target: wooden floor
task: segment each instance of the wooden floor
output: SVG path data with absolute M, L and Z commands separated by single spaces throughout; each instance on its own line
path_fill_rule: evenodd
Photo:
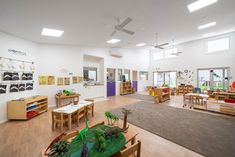
M 59 130 L 52 132 L 51 127 L 51 111 L 49 111 L 32 119 L 27 121 L 11 121 L 0 125 L 0 157 L 40 157 L 40 153 L 42 149 L 46 147 L 55 136 L 59 134 Z M 172 142 L 164 139 L 156 135 L 137 127 L 130 125 L 140 134 L 136 137 L 142 141 L 142 148 L 141 153 L 142 157 L 199 157 L 202 156 L 194 152 Z M 113 108 L 119 107 L 123 105 L 131 104 L 140 100 L 130 98 L 122 96 L 117 96 L 113 97 L 109 97 L 108 100 L 102 101 L 95 103 L 95 117 L 90 119 L 89 125 L 105 120 L 104 116 L 104 112 Z M 173 96 L 171 100 L 162 104 L 163 105 L 168 105 L 176 107 L 182 107 L 182 97 L 178 96 Z M 77 128 L 76 125 L 72 125 L 73 129 L 80 129 L 79 130 L 85 126 L 84 122 L 81 122 L 81 125 Z

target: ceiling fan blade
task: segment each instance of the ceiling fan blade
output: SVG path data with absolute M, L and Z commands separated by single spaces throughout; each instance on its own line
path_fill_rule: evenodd
M 109 35 L 112 36 L 115 34 L 116 34 L 116 30 L 115 30 Z
M 119 26 L 122 28 L 126 26 L 126 25 L 132 21 L 133 20 L 129 17 L 125 19 Z
M 164 49 L 164 48 L 158 45 L 157 45 L 153 47 L 160 49 Z
M 164 46 L 169 45 L 169 43 L 165 43 L 163 44 L 157 45 L 161 47 Z
M 128 34 L 133 35 L 135 32 L 125 29 L 122 29 L 122 31 Z

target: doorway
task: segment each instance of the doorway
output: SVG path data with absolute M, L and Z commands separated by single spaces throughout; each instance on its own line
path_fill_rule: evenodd
M 115 96 L 116 94 L 116 88 L 115 73 L 115 69 L 111 68 L 107 68 L 107 97 L 111 96 Z

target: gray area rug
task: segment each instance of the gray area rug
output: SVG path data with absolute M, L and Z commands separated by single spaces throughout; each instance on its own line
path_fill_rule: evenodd
M 135 99 L 139 99 L 145 101 L 154 102 L 154 97 L 153 97 L 149 95 L 144 95 L 136 93 L 133 94 L 125 95 L 125 97 L 134 98 Z
M 235 157 L 235 117 L 230 117 L 220 116 L 183 109 L 162 105 L 159 105 L 147 102 L 142 101 L 129 105 L 127 105 L 126 108 L 131 109 L 133 113 L 128 116 L 128 122 L 171 141 L 183 146 L 200 154 L 209 157 Z M 117 108 L 110 111 L 122 118 L 121 108 Z

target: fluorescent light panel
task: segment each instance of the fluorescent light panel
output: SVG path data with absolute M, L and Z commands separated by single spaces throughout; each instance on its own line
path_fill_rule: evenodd
M 199 30 L 211 27 L 216 25 L 216 22 L 213 22 L 209 23 L 199 26 L 198 27 Z
M 208 6 L 217 2 L 219 0 L 199 0 L 195 1 L 194 3 L 192 3 L 187 6 L 188 8 L 189 12 L 193 12 L 200 9 Z
M 62 35 L 64 32 L 65 31 L 52 29 L 47 28 L 43 28 L 42 33 L 41 31 L 41 35 L 46 36 L 58 37 L 62 36 Z
M 140 43 L 135 45 L 138 47 L 141 47 L 146 45 L 146 43 Z
M 113 44 L 117 43 L 121 41 L 120 39 L 112 39 L 106 42 L 112 44 Z
M 203 35 L 203 37 L 209 37 L 215 35 L 215 33 L 213 31 L 212 33 L 208 33 Z

